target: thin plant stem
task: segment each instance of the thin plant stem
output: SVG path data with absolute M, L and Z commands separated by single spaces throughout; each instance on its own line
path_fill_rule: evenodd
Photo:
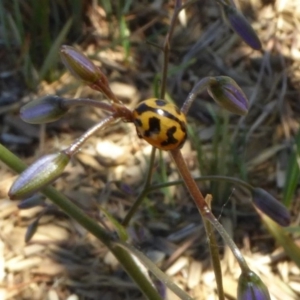
M 148 299 L 158 300 L 162 300 L 159 294 L 136 264 L 130 254 L 125 250 L 119 247 L 114 247 L 115 240 L 95 221 L 73 203 L 66 197 L 51 186 L 47 186 L 41 192 L 68 215 L 75 220 L 104 244 L 115 256 L 122 265 L 131 278 L 133 279 Z M 15 172 L 20 173 L 26 169 L 26 164 L 2 145 L 0 143 L 0 159 Z
M 101 129 L 102 129 L 113 122 L 115 119 L 116 121 L 116 116 L 114 115 L 112 115 L 107 117 L 100 122 L 95 125 L 87 131 L 81 136 L 72 143 L 69 147 L 64 150 L 65 153 L 71 156 L 77 153 L 84 142 L 96 132 Z
M 134 215 L 143 201 L 145 196 L 147 195 L 149 187 L 151 183 L 153 167 L 155 158 L 156 151 L 156 147 L 152 147 L 149 164 L 148 163 L 148 168 L 146 176 L 146 179 L 142 190 L 131 207 L 129 211 L 125 217 L 122 223 L 123 226 L 127 227 L 131 219 Z
M 108 103 L 103 102 L 86 98 L 78 98 L 74 99 L 63 99 L 63 101 L 62 105 L 67 108 L 75 106 L 84 105 L 84 106 L 87 105 L 99 108 L 106 111 L 113 113 L 115 113 L 115 111 L 114 106 Z
M 209 209 L 207 204 L 202 194 L 192 176 L 184 160 L 180 151 L 180 150 L 176 149 L 175 150 L 171 150 L 170 153 L 172 157 L 175 162 L 181 176 L 188 190 L 196 203 L 197 207 L 202 215 L 205 211 L 206 206 Z
M 224 228 L 214 216 L 211 211 L 203 196 L 191 174 L 181 154 L 180 150 L 176 149 L 177 150 L 171 150 L 170 152 L 176 164 L 177 168 L 183 179 L 187 188 L 191 195 L 203 219 L 208 219 L 222 237 L 233 253 L 237 260 L 241 268 L 242 272 L 249 271 L 249 268 L 245 260 L 240 251 L 233 241 Z
M 215 235 L 211 224 L 206 218 L 204 221 L 204 225 L 209 242 L 210 255 L 212 263 L 216 281 L 217 290 L 218 296 L 218 300 L 225 300 L 224 290 L 223 287 L 223 283 L 222 272 L 220 262 L 219 250 Z
M 177 168 L 183 179 L 187 188 L 191 195 L 198 209 L 200 214 L 202 217 L 209 243 L 208 243 L 210 251 L 211 258 L 213 265 L 213 269 L 215 274 L 219 299 L 222 300 L 224 299 L 224 294 L 222 282 L 222 276 L 220 263 L 220 259 L 216 249 L 217 245 L 215 237 L 209 223 L 209 220 L 205 218 L 205 212 L 210 211 L 209 207 L 204 198 L 202 194 L 192 176 L 181 154 L 180 150 L 176 149 L 171 151 L 170 152 L 176 164 Z
M 171 21 L 168 32 L 165 38 L 163 50 L 164 55 L 163 64 L 162 76 L 161 83 L 160 98 L 164 100 L 166 89 L 166 82 L 168 69 L 168 65 L 170 46 L 170 41 L 174 31 L 176 20 L 180 11 L 188 5 L 195 2 L 195 0 L 191 0 L 183 5 L 182 6 L 181 1 L 177 1 L 176 4 Z M 138 196 L 136 200 L 125 217 L 122 223 L 123 226 L 128 226 L 131 219 L 135 213 L 138 209 L 147 193 L 149 186 L 151 185 L 152 173 L 155 157 L 156 150 L 153 146 L 152 150 L 145 182 L 142 190 Z
M 126 243 L 122 241 L 119 241 L 115 243 L 116 247 L 121 247 L 125 249 L 128 249 L 128 251 L 134 254 L 146 268 L 168 287 L 171 288 L 172 286 L 172 291 L 179 297 L 183 300 L 193 300 L 192 297 L 178 287 L 171 278 L 167 275 L 151 261 L 148 257 L 131 245 Z
M 191 195 L 196 205 L 203 220 L 209 242 L 208 244 L 209 246 L 211 257 L 213 263 L 213 267 L 216 279 L 218 292 L 220 299 L 224 299 L 224 293 L 222 283 L 222 276 L 219 256 L 216 252 L 216 248 L 217 246 L 215 238 L 210 226 L 209 227 L 208 221 L 210 222 L 209 218 L 206 218 L 206 214 L 211 211 L 203 196 L 192 176 L 181 154 L 180 150 L 176 149 L 171 151 L 170 152 L 176 164 L 177 168 L 183 179 L 187 188 Z M 227 240 L 229 238 L 226 236 Z
M 204 209 L 206 210 L 204 216 L 207 220 L 209 220 L 214 227 L 222 237 L 225 242 L 230 249 L 237 260 L 241 269 L 242 273 L 246 273 L 250 272 L 250 269 L 246 261 L 241 252 L 236 245 L 225 229 L 221 224 L 216 218 L 210 210 Z
M 165 38 L 163 48 L 164 56 L 163 71 L 162 69 L 161 83 L 162 81 L 160 95 L 161 99 L 165 99 L 164 98 L 166 90 L 166 82 L 168 71 L 168 66 L 170 47 L 170 42 L 175 28 L 175 24 L 177 20 L 179 14 L 181 10 L 185 8 L 191 4 L 196 2 L 198 0 L 192 0 L 185 3 L 186 4 L 181 4 L 181 1 L 176 1 L 174 10 L 171 21 L 169 27 L 168 33 L 167 33 Z
M 184 114 L 187 114 L 190 108 L 198 93 L 199 93 L 205 90 L 210 82 L 211 81 L 211 77 L 207 77 L 203 78 L 195 84 L 195 85 L 191 91 L 188 95 L 187 98 L 182 107 L 181 110 Z
M 204 219 L 204 225 L 208 239 L 209 239 L 209 246 L 211 259 L 213 266 L 213 270 L 214 270 L 217 288 L 218 296 L 219 300 L 224 300 L 225 298 L 223 286 L 223 282 L 222 273 L 220 262 L 219 250 L 215 235 L 213 230 L 212 225 L 207 219 Z M 207 194 L 205 199 L 209 206 L 210 208 L 211 206 L 212 196 Z
M 237 178 L 224 176 L 220 175 L 206 175 L 208 176 L 195 177 L 194 179 L 196 182 L 201 181 L 219 181 L 223 182 L 223 181 L 239 185 L 251 191 L 255 188 L 243 180 Z M 184 184 L 184 180 L 178 180 L 174 181 L 169 182 L 152 185 L 147 189 L 148 193 L 158 189 L 176 185 Z

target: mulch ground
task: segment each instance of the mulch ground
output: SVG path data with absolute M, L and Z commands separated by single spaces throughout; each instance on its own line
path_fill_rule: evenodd
M 300 77 L 300 11 L 297 0 L 240 2 L 240 6 L 261 38 L 264 51 L 253 51 L 226 27 L 220 17 L 220 11 L 216 3 L 202 2 L 192 6 L 182 13 L 175 30 L 170 52 L 170 69 L 174 70 L 168 78 L 168 95 L 180 105 L 196 82 L 204 76 L 228 75 L 235 79 L 248 96 L 251 106 L 249 114 L 242 118 L 228 116 L 230 141 L 244 141 L 239 149 L 243 154 L 243 164 L 249 183 L 266 189 L 280 198 L 294 135 L 299 130 L 300 104 L 299 99 Z M 72 299 L 144 299 L 135 285 L 128 277 L 108 250 L 95 238 L 84 229 L 50 204 L 25 210 L 17 209 L 18 202 L 8 200 L 7 191 L 16 175 L 0 163 L 0 299 Z M 197 300 L 217 299 L 214 276 L 210 263 L 207 242 L 202 222 L 192 201 L 182 185 L 151 193 L 135 216 L 128 230 L 132 244 L 146 254 L 181 287 Z M 143 183 L 151 147 L 137 137 L 133 125 L 119 122 L 90 138 L 54 185 L 90 215 L 112 227 L 99 208 L 104 208 L 120 221 L 125 217 Z M 132 109 L 140 101 L 153 96 L 153 81 L 161 69 L 162 52 L 152 44 L 162 44 L 164 33 L 172 12 L 172 1 L 167 4 L 157 1 L 146 5 L 135 3 L 127 19 L 130 30 L 130 54 L 127 61 L 123 46 L 110 47 L 110 29 L 104 10 L 99 6 L 87 12 L 94 35 L 81 43 L 83 51 L 94 58 L 108 76 L 114 93 Z M 0 141 L 29 164 L 42 155 L 63 149 L 90 127 L 105 116 L 105 112 L 87 107 L 76 108 L 59 121 L 43 126 L 26 125 L 18 116 L 19 108 L 32 99 L 47 94 L 57 94 L 66 97 L 86 97 L 102 100 L 103 96 L 81 85 L 67 72 L 54 83 L 42 82 L 35 93 L 27 90 L 20 69 L 15 71 L 11 53 L 1 45 L 0 56 L 4 63 L 0 70 Z M 240 192 L 238 187 L 230 186 L 228 194 L 224 188 L 213 204 L 216 215 L 236 241 L 253 271 L 259 274 L 269 289 L 273 299 L 295 300 L 300 298 L 300 270 L 276 244 L 261 222 L 257 214 L 247 204 L 248 196 Z M 207 170 L 200 170 L 193 141 L 187 140 L 182 152 L 194 176 L 211 175 L 213 155 L 214 135 L 217 129 L 215 120 L 225 118 L 221 111 L 212 102 L 205 92 L 199 96 L 190 116 L 189 121 L 208 161 Z M 226 299 L 235 299 L 239 269 L 232 253 L 219 239 Z M 175 167 L 167 153 L 162 153 L 155 166 L 154 182 L 180 179 Z M 24 241 L 27 228 L 42 213 L 37 231 L 28 244 Z M 236 168 L 224 169 L 225 175 L 241 176 Z M 167 299 L 178 299 L 157 282 Z M 199 185 L 205 193 L 211 193 L 211 186 L 206 183 Z M 225 152 L 224 161 L 230 166 L 230 152 Z M 296 225 L 300 218 L 295 217 Z

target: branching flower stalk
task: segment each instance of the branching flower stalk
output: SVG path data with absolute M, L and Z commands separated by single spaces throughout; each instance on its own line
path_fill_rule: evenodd
M 249 268 L 243 256 L 238 248 L 228 234 L 224 228 L 215 217 L 212 213 L 201 192 L 198 187 L 187 166 L 180 150 L 171 150 L 170 153 L 185 184 L 200 213 L 204 220 L 206 219 L 212 224 L 222 237 L 227 245 L 228 245 L 236 258 L 243 273 L 244 272 L 248 272 Z
M 209 242 L 210 251 L 217 283 L 218 293 L 220 300 L 224 299 L 220 261 L 218 254 L 216 251 L 216 240 L 210 226 L 206 222 L 207 219 L 216 228 L 235 255 L 238 260 L 242 270 L 248 271 L 249 269 L 241 253 L 223 227 L 212 214 L 201 193 L 187 168 L 186 164 L 182 157 L 180 150 L 172 150 L 171 154 L 185 183 L 195 202 L 204 222 Z M 163 50 L 164 54 L 164 59 L 162 75 L 161 99 L 164 99 L 166 86 L 166 82 L 168 67 L 168 62 L 170 47 L 170 42 L 175 26 L 176 21 L 179 13 L 185 6 L 182 6 L 181 1 L 179 0 L 176 3 L 169 29 L 165 39 Z M 126 226 L 141 204 L 151 183 L 152 167 L 154 163 L 155 153 L 155 148 L 153 147 L 152 149 L 150 162 L 144 187 L 134 203 L 123 221 L 123 225 Z M 207 77 L 201 80 L 197 83 L 189 94 L 181 110 L 186 115 L 190 108 L 198 93 L 202 92 L 206 89 L 213 83 L 215 83 L 215 78 Z M 186 5 L 190 4 L 192 2 L 188 2 Z
M 55 96 L 48 96 L 34 101 L 24 106 L 21 110 L 21 118 L 27 122 L 37 124 L 52 122 L 59 119 L 68 112 L 70 108 L 79 105 L 90 105 L 104 110 L 110 114 L 91 128 L 68 147 L 62 151 L 42 157 L 23 172 L 14 183 L 9 192 L 10 199 L 24 199 L 41 190 L 56 204 L 98 238 L 112 251 L 149 299 L 161 299 L 154 287 L 147 281 L 129 255 L 124 249 L 131 249 L 120 243 L 88 216 L 66 198 L 47 185 L 54 181 L 63 171 L 70 158 L 78 152 L 87 139 L 100 130 L 120 119 L 126 122 L 134 123 L 138 136 L 159 149 L 169 151 L 186 186 L 203 220 L 208 237 L 211 256 L 216 277 L 219 299 L 224 300 L 224 294 L 222 284 L 222 277 L 216 241 L 212 227 L 216 229 L 237 259 L 241 270 L 238 293 L 238 300 L 248 299 L 249 294 L 258 298 L 250 299 L 269 300 L 269 295 L 267 289 L 256 274 L 251 271 L 240 251 L 226 231 L 213 214 L 210 208 L 209 194 L 204 198 L 189 170 L 180 150 L 187 137 L 186 116 L 197 94 L 206 90 L 218 105 L 230 112 L 240 115 L 245 115 L 248 111 L 248 101 L 243 92 L 234 80 L 227 76 L 205 77 L 198 82 L 189 94 L 181 110 L 164 100 L 168 70 L 168 62 L 171 39 L 179 12 L 188 5 L 196 1 L 192 0 L 183 5 L 180 0 L 175 0 L 175 7 L 170 26 L 163 45 L 164 59 L 161 81 L 160 99 L 154 98 L 148 99 L 142 102 L 131 112 L 114 94 L 110 88 L 108 80 L 99 68 L 78 50 L 69 46 L 62 46 L 61 51 L 61 56 L 64 63 L 73 75 L 93 89 L 102 92 L 111 102 L 105 103 L 83 98 L 73 99 L 66 99 Z M 263 212 L 283 226 L 287 226 L 290 221 L 290 216 L 286 209 L 268 193 L 262 189 L 253 187 L 243 182 L 234 180 L 251 191 L 253 204 Z M 231 27 L 254 49 L 259 49 L 261 44 L 252 28 L 244 17 L 233 6 L 228 8 L 229 2 L 218 1 L 223 7 Z M 151 181 L 156 149 L 153 147 L 145 183 L 143 188 L 134 204 L 123 221 L 123 225 L 127 226 L 146 194 L 158 186 L 151 186 Z M 24 168 L 17 158 L 12 157 L 0 144 L 0 158 L 18 173 Z M 37 228 L 38 220 L 33 225 L 29 239 Z M 219 180 L 231 180 L 220 176 Z M 122 228 L 116 221 L 117 227 Z
M 75 155 L 80 149 L 87 139 L 91 137 L 94 134 L 101 129 L 105 128 L 107 126 L 111 123 L 115 121 L 116 117 L 115 115 L 110 115 L 100 122 L 95 125 L 91 128 L 74 142 L 66 149 L 65 148 L 65 153 L 71 156 Z
M 162 72 L 161 81 L 162 81 L 160 95 L 161 99 L 164 99 L 166 90 L 166 81 L 168 73 L 168 66 L 170 47 L 170 43 L 175 27 L 176 22 L 178 18 L 179 13 L 184 9 L 197 1 L 198 0 L 190 0 L 183 4 L 181 0 L 175 0 L 175 5 L 168 31 L 165 38 L 163 47 L 164 59 Z
M 168 28 L 168 31 L 165 37 L 163 48 L 163 65 L 161 79 L 160 94 L 160 98 L 164 100 L 166 90 L 168 70 L 169 53 L 170 49 L 170 42 L 172 38 L 178 16 L 181 10 L 192 4 L 196 2 L 196 0 L 187 1 L 186 3 L 182 5 L 181 0 L 175 0 L 175 7 L 172 16 L 170 24 Z M 135 201 L 126 215 L 122 223 L 124 226 L 128 226 L 129 222 L 136 212 L 142 203 L 144 199 L 147 194 L 147 191 L 151 185 L 152 176 L 154 163 L 155 162 L 156 148 L 152 147 L 145 181 L 142 189 Z
M 43 194 L 51 200 L 56 205 L 72 218 L 85 228 L 89 232 L 99 239 L 104 245 L 108 247 L 116 257 L 130 276 L 137 284 L 141 290 L 146 296 L 148 299 L 155 300 L 162 300 L 162 299 L 156 289 L 143 274 L 140 269 L 133 260 L 130 253 L 121 248 L 114 247 L 115 240 L 95 221 L 73 203 L 65 196 L 49 185 L 42 190 Z M 20 173 L 26 169 L 25 163 L 12 153 L 0 144 L 0 159 L 13 170 L 18 173 Z
M 251 191 L 254 187 L 248 183 L 240 179 L 233 177 L 224 176 L 220 175 L 205 175 L 200 177 L 196 177 L 193 179 L 197 182 L 200 181 L 215 181 L 232 183 L 245 188 Z M 154 184 L 149 187 L 147 191 L 149 193 L 155 190 L 161 189 L 167 187 L 177 185 L 184 184 L 183 180 L 177 180 L 175 181 L 171 181 L 163 183 L 158 184 Z
M 225 297 L 223 285 L 223 281 L 221 265 L 220 261 L 219 249 L 216 237 L 213 228 L 212 223 L 208 220 L 204 218 L 202 218 L 204 225 L 206 233 L 208 239 L 208 243 L 209 247 L 212 266 L 215 276 L 217 291 L 217 295 L 218 293 L 219 300 L 225 300 Z M 208 193 L 205 198 L 205 201 L 208 205 L 210 210 L 212 201 L 212 196 Z
M 244 181 L 240 179 L 232 177 L 217 175 L 212 175 L 208 176 L 203 176 L 194 178 L 195 182 L 204 181 L 214 181 L 231 183 L 239 186 L 249 191 L 249 203 L 262 212 L 268 216 L 279 225 L 285 227 L 289 226 L 291 218 L 290 214 L 283 204 L 276 199 L 268 192 L 258 187 L 255 187 Z M 155 190 L 184 183 L 181 179 L 176 181 L 168 182 L 159 184 L 155 184 L 148 188 L 147 192 L 149 193 Z

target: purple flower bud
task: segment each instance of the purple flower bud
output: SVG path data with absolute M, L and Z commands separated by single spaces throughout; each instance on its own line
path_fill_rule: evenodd
M 261 280 L 258 275 L 251 271 L 247 272 L 249 273 L 242 273 L 239 278 L 238 285 L 238 293 L 237 300 L 270 300 L 270 296 L 267 288 Z
M 290 225 L 291 221 L 291 217 L 289 212 L 285 206 L 276 199 L 269 193 L 263 189 L 261 188 L 254 188 L 252 191 L 253 203 L 258 209 L 268 216 L 274 221 L 280 225 L 285 227 Z
M 102 77 L 106 78 L 100 70 L 93 62 L 80 52 L 73 47 L 64 45 L 61 48 L 60 53 L 62 61 L 67 68 L 72 74 L 76 78 L 85 82 L 92 84 L 102 79 Z
M 219 76 L 215 77 L 212 77 L 209 82 L 207 89 L 209 94 L 215 101 L 219 105 L 229 111 L 235 114 L 242 115 L 246 115 L 248 112 L 248 101 L 245 95 L 241 89 L 238 85 L 232 78 L 225 76 Z
M 70 158 L 66 153 L 62 152 L 57 153 L 48 155 L 42 157 L 30 166 L 23 172 L 20 175 L 13 184 L 10 189 L 8 193 L 10 199 L 22 199 L 26 198 L 30 196 L 55 180 L 59 176 L 60 176 L 68 162 L 69 162 Z
M 239 12 L 237 10 L 235 7 L 224 4 L 222 4 L 223 9 L 225 18 L 228 22 L 233 31 L 235 31 L 244 41 L 246 43 L 252 48 L 256 50 L 260 50 L 262 47 L 261 43 L 256 33 L 245 17 Z
M 36 99 L 30 102 L 21 108 L 20 112 L 20 116 L 22 120 L 28 123 L 35 124 L 39 124 L 52 122 L 60 119 L 63 115 L 67 113 L 68 109 L 64 104 L 64 99 L 54 95 L 50 95 L 39 99 Z
M 94 63 L 84 55 L 73 47 L 64 45 L 61 48 L 60 53 L 62 61 L 67 68 L 72 74 L 76 78 L 88 84 L 92 88 L 103 93 L 107 97 L 115 102 L 120 102 L 116 97 L 111 90 L 109 86 L 108 79 Z

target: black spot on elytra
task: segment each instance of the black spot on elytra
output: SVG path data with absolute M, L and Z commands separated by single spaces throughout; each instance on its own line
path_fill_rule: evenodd
M 151 117 L 150 119 L 149 117 L 148 123 L 149 129 L 145 131 L 145 135 L 146 137 L 150 137 L 153 134 L 158 134 L 160 131 L 161 130 L 160 119 L 155 117 Z
M 142 104 L 137 105 L 139 106 L 135 109 L 135 112 L 139 115 L 141 115 L 146 112 L 152 112 L 157 113 L 158 108 L 149 106 L 149 105 L 144 102 L 140 103 Z M 155 104 L 160 108 L 167 105 L 167 102 L 163 100 L 160 99 L 156 99 L 158 100 L 155 100 Z M 165 115 L 166 113 L 167 115 L 167 111 L 163 111 Z
M 150 112 L 157 113 L 157 108 L 152 108 L 154 107 L 149 106 L 145 103 L 141 103 L 135 110 L 138 115 L 141 115 L 146 112 Z M 181 130 L 185 132 L 186 130 L 184 122 L 180 121 L 176 116 L 170 113 L 166 110 L 162 109 L 163 114 L 159 114 L 164 117 L 173 120 L 180 124 Z M 155 101 L 158 106 L 162 107 L 166 105 L 167 103 L 166 101 L 159 99 L 158 99 Z M 182 114 L 181 113 L 179 109 L 175 105 L 175 110 L 178 115 Z
M 141 127 L 142 127 L 142 123 L 140 119 L 136 118 L 134 121 L 134 123 L 136 127 L 136 131 L 139 138 L 143 138 L 142 134 L 139 132 L 138 128 Z
M 178 143 L 178 141 L 175 137 L 174 139 L 174 133 L 175 133 L 177 129 L 176 130 L 176 126 L 173 126 L 169 128 L 166 133 L 168 138 L 166 138 L 168 139 L 164 141 L 160 144 L 163 146 L 167 146 L 169 145 Z
M 150 107 L 146 104 L 145 103 L 141 103 L 135 110 L 138 115 L 144 114 L 143 113 L 148 111 L 152 111 L 151 107 Z

